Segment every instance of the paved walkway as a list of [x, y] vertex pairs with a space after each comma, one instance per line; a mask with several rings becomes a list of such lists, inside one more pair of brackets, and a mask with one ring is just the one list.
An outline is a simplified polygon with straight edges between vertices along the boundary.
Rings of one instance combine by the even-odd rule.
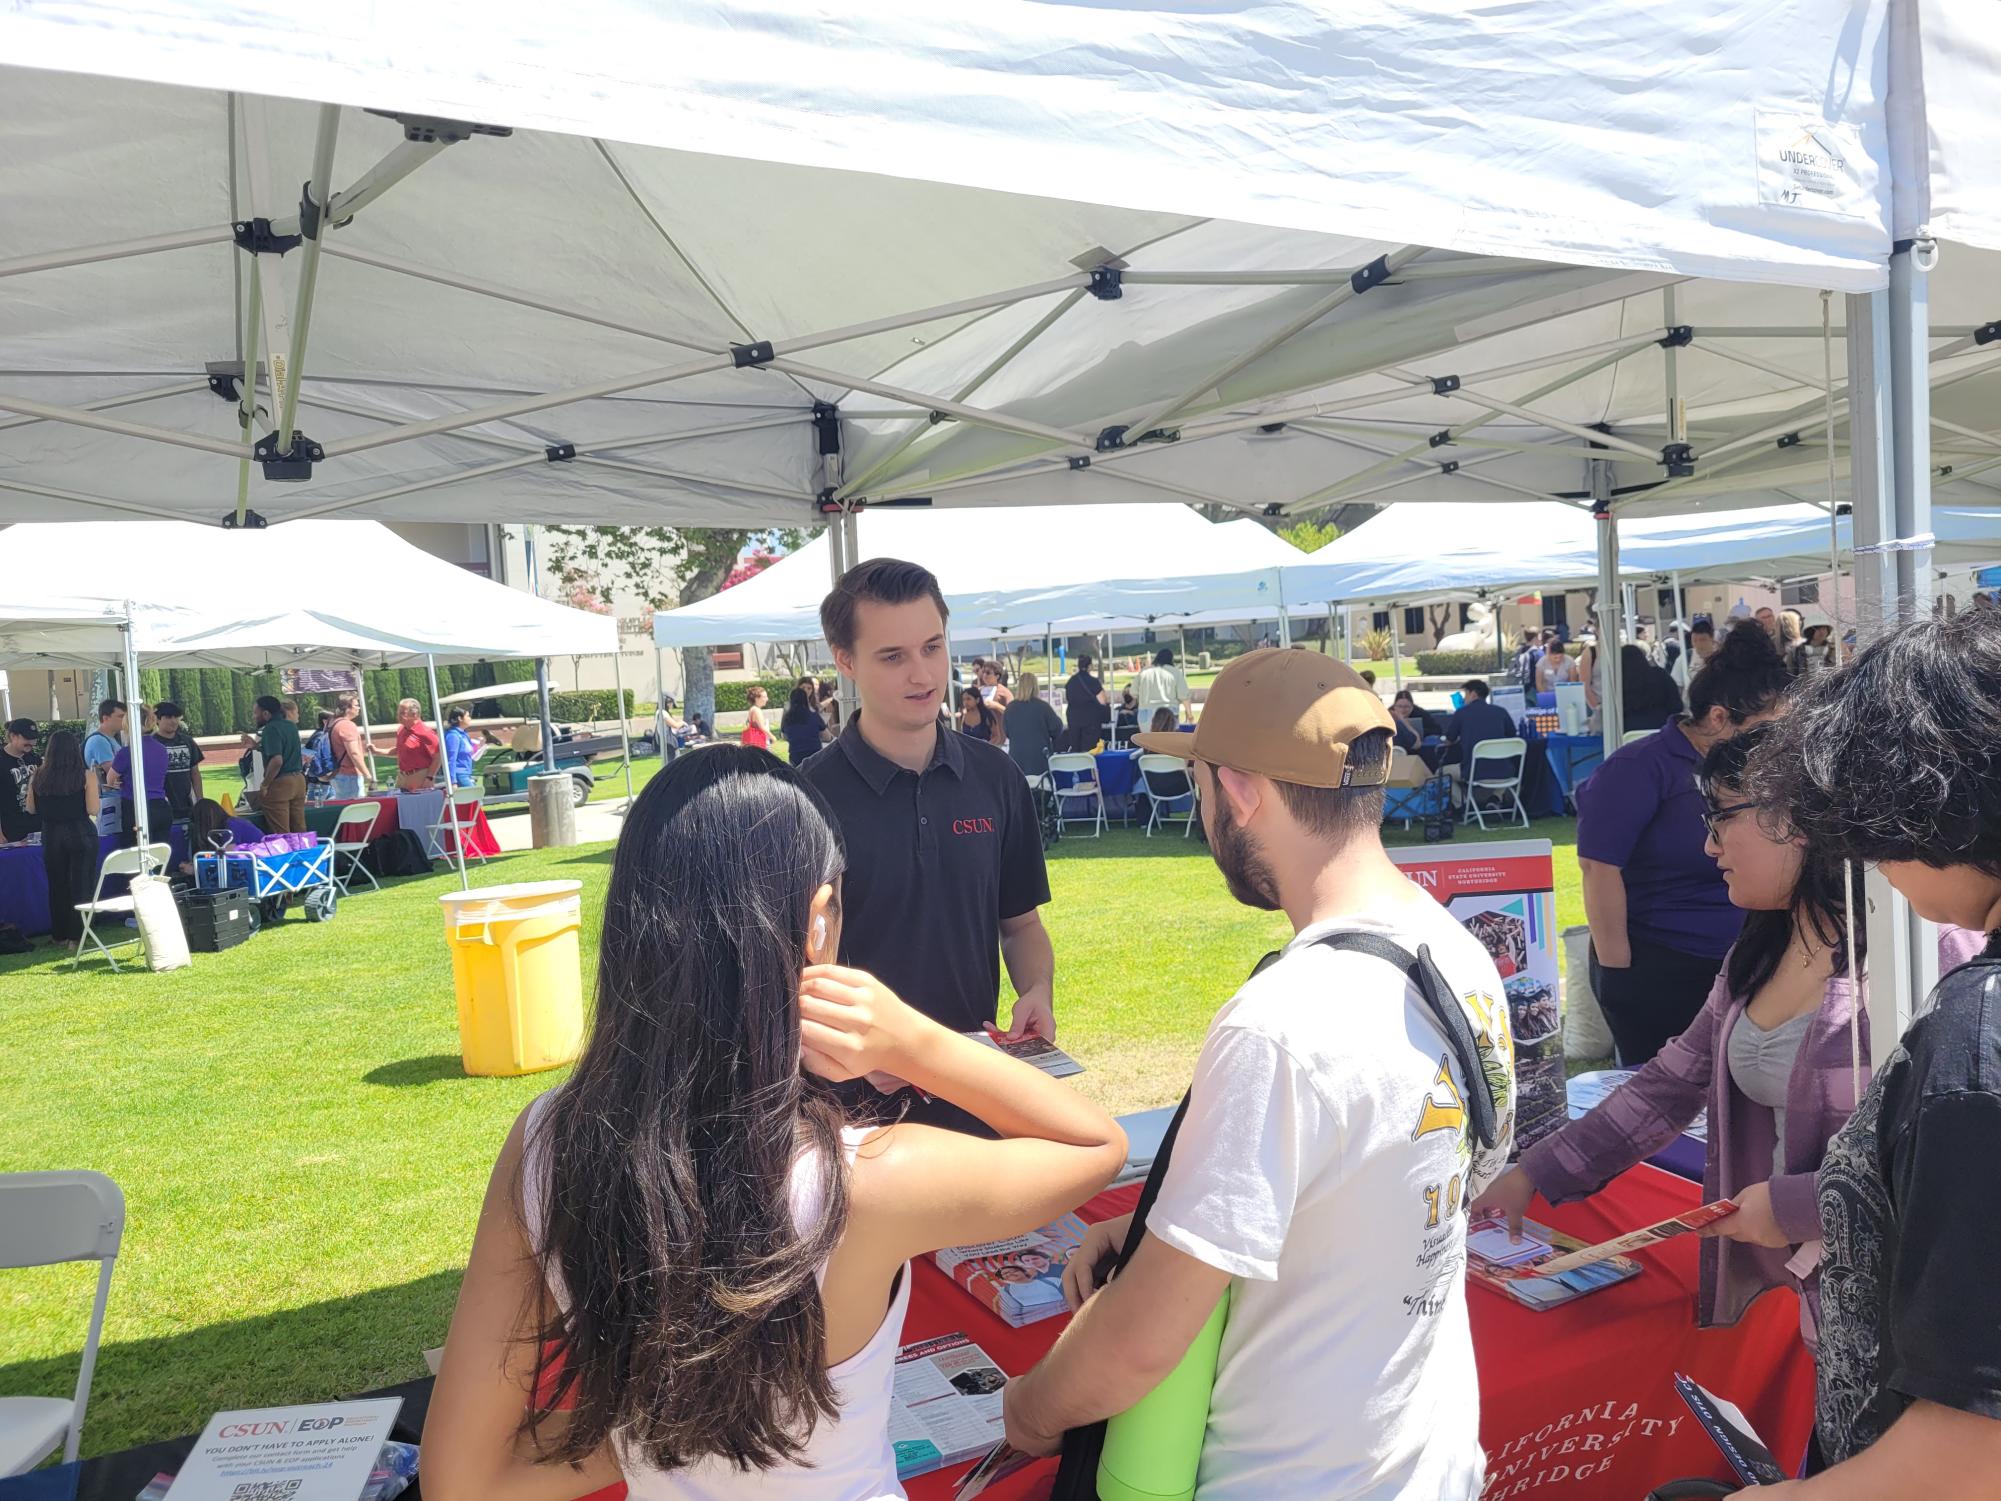
[[[576, 811], [575, 822], [578, 844], [585, 844], [615, 841], [623, 828], [623, 798], [591, 803]], [[488, 822], [503, 853], [531, 849], [531, 819], [526, 805], [516, 805], [505, 808], [488, 810]]]

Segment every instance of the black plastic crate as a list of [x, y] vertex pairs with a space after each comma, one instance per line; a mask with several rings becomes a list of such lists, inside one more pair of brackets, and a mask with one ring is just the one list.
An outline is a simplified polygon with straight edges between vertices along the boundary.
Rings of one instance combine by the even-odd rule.
[[219, 952], [239, 945], [257, 932], [258, 918], [254, 903], [245, 890], [233, 889], [217, 892], [201, 892], [183, 888], [177, 890], [184, 930], [191, 952]]

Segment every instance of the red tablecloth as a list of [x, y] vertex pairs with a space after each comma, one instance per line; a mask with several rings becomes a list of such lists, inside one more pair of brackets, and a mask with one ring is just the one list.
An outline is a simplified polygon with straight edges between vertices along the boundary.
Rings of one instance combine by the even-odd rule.
[[[331, 801], [316, 806], [335, 809], [363, 803], [372, 804], [376, 810], [376, 819], [363, 833], [357, 834], [353, 825], [342, 837], [342, 842], [370, 842], [396, 833], [402, 827], [397, 796], [390, 793], [374, 797]], [[493, 857], [501, 853], [482, 806], [466, 830], [465, 851], [467, 858]], [[434, 848], [430, 844], [426, 826], [417, 826], [412, 830], [427, 841], [427, 848], [438, 858], [451, 858], [450, 832], [439, 835]], [[443, 806], [441, 797], [437, 806]]]
[[[1694, 1321], [1698, 1240], [1682, 1236], [1642, 1255], [1643, 1275], [1554, 1310], [1537, 1313], [1476, 1285], [1467, 1291], [1481, 1390], [1481, 1437], [1488, 1453], [1489, 1481], [1480, 1501], [1636, 1501], [1665, 1479], [1699, 1476], [1729, 1479], [1727, 1467], [1672, 1389], [1672, 1376], [1681, 1371], [1740, 1407], [1786, 1466], [1796, 1471], [1813, 1421], [1814, 1366], [1799, 1336], [1797, 1299], [1787, 1291], [1769, 1293], [1731, 1330], [1697, 1331]], [[1011, 1375], [1023, 1373], [1047, 1351], [1067, 1319], [1012, 1330], [926, 1262], [915, 1267], [903, 1343], [960, 1330], [981, 1346]], [[1592, 1243], [1697, 1205], [1699, 1185], [1642, 1164], [1586, 1202], [1554, 1210], [1538, 1200], [1533, 1215]], [[1053, 1478], [1053, 1460], [1002, 1482], [986, 1493], [994, 1501], [1043, 1501]], [[947, 1501], [969, 1464], [914, 1478], [905, 1485], [911, 1501]], [[1130, 1211], [1139, 1187], [1133, 1185], [1099, 1194], [1078, 1212], [1090, 1221]], [[615, 1485], [584, 1501], [620, 1501], [624, 1487]]]
[[[1671, 1387], [1672, 1375], [1682, 1371], [1741, 1407], [1784, 1463], [1796, 1469], [1811, 1424], [1814, 1392], [1813, 1364], [1799, 1337], [1797, 1299], [1784, 1290], [1767, 1295], [1733, 1329], [1700, 1332], [1694, 1321], [1698, 1241], [1684, 1236], [1639, 1257], [1644, 1275], [1548, 1312], [1534, 1312], [1481, 1287], [1468, 1288], [1469, 1308], [1481, 1384], [1481, 1436], [1489, 1458], [1489, 1483], [1481, 1501], [1637, 1501], [1662, 1480], [1687, 1476], [1729, 1477], [1727, 1468]], [[926, 1263], [915, 1273], [904, 1342], [956, 1330], [970, 1335], [1012, 1375], [1025, 1370], [1053, 1343], [1064, 1319], [1013, 1331]], [[1538, 1202], [1534, 1215], [1590, 1242], [1681, 1212], [1701, 1201], [1699, 1185], [1641, 1165], [1586, 1202], [1554, 1210]], [[1052, 1464], [990, 1489], [994, 1501], [1029, 1501], [1046, 1495]], [[908, 1481], [910, 1501], [946, 1501], [967, 1466]], [[1088, 1220], [1128, 1213], [1139, 1191], [1130, 1186], [1100, 1195], [1079, 1212]]]
[[364, 832], [358, 833], [359, 825], [354, 825], [342, 833], [340, 843], [356, 842], [367, 843], [394, 834], [401, 827], [395, 798], [389, 796], [373, 798], [330, 800], [316, 806], [337, 809], [364, 803], [373, 805], [376, 810], [376, 819]]
[[[464, 854], [467, 859], [492, 857], [502, 853], [482, 807], [478, 807], [470, 819], [461, 818], [464, 830]], [[442, 858], [453, 859], [452, 841], [454, 836], [450, 829], [445, 829], [436, 837], [436, 849]]]

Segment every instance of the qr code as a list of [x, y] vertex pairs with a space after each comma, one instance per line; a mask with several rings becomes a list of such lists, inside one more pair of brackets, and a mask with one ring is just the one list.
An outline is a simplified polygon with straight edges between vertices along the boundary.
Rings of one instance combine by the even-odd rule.
[[244, 1482], [236, 1485], [230, 1493], [229, 1501], [291, 1501], [299, 1489], [303, 1477], [296, 1477], [288, 1480]]

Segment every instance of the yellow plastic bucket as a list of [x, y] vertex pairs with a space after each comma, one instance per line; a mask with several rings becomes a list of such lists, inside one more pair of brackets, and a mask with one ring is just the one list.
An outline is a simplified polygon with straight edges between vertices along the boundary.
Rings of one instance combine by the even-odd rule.
[[583, 1029], [580, 959], [581, 881], [567, 880], [506, 885], [442, 895], [448, 948], [451, 954], [465, 1072], [477, 1076], [513, 1076], [564, 1066], [578, 1057]]

